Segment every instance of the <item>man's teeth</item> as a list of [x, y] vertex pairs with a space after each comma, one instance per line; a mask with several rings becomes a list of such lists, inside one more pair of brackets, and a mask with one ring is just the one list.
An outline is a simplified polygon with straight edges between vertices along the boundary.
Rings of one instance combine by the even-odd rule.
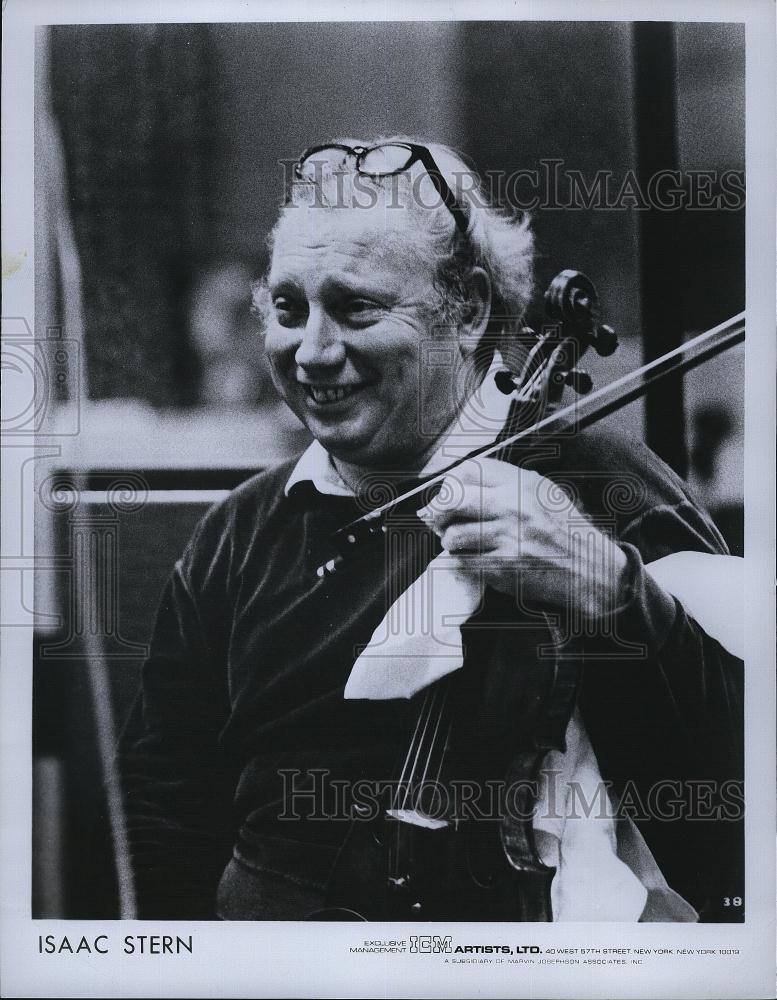
[[317, 403], [326, 403], [339, 401], [352, 394], [358, 387], [354, 385], [347, 386], [327, 387], [307, 386], [308, 392]]

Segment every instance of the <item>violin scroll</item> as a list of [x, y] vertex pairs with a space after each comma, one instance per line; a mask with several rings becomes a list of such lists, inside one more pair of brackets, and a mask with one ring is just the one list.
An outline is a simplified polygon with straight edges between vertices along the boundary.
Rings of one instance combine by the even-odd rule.
[[554, 278], [544, 296], [545, 307], [548, 317], [565, 325], [565, 335], [577, 339], [582, 349], [593, 347], [600, 356], [610, 356], [618, 347], [618, 338], [613, 328], [605, 324], [599, 324], [599, 300], [595, 287], [588, 277], [581, 272], [565, 268]]
[[553, 407], [559, 403], [564, 385], [571, 386], [576, 393], [584, 395], [591, 391], [593, 384], [590, 374], [577, 368], [578, 362], [588, 348], [592, 346], [599, 356], [610, 356], [618, 346], [618, 338], [611, 326], [599, 323], [599, 300], [595, 287], [588, 277], [579, 271], [565, 269], [554, 278], [544, 295], [545, 313], [550, 322], [549, 326], [539, 337], [529, 328], [523, 328], [522, 334], [536, 340], [520, 373], [501, 371], [495, 375], [496, 386], [508, 396], [517, 390], [520, 401], [540, 402], [543, 414], [547, 406]]

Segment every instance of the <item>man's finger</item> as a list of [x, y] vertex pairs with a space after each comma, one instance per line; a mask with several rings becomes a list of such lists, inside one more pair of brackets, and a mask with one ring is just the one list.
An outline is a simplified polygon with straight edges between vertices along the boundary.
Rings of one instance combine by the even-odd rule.
[[499, 534], [494, 524], [482, 524], [466, 523], [462, 524], [454, 524], [445, 529], [441, 537], [441, 542], [444, 549], [450, 553], [465, 553], [480, 554], [493, 551], [498, 547]]
[[502, 487], [514, 485], [518, 488], [524, 488], [530, 484], [534, 484], [542, 478], [535, 470], [519, 467], [505, 461], [488, 457], [481, 457], [474, 459], [470, 459], [451, 473], [456, 472], [461, 468], [463, 476], [472, 481], [478, 481], [486, 488]]
[[439, 495], [417, 512], [418, 517], [435, 530], [440, 531], [450, 524], [461, 522], [483, 522], [498, 519], [511, 511], [503, 496], [492, 490], [485, 491], [477, 484], [458, 481], [448, 483], [446, 477]]

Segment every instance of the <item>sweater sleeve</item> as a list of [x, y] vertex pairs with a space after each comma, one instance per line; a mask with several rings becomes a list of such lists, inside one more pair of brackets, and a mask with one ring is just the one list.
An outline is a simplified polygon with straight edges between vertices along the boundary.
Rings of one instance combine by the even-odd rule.
[[[629, 562], [627, 599], [614, 613], [609, 636], [586, 653], [580, 703], [603, 773], [612, 779], [617, 794], [633, 796], [633, 814], [671, 885], [694, 904], [705, 919], [730, 919], [732, 914], [717, 914], [725, 896], [743, 896], [742, 871], [743, 663], [707, 634], [677, 600], [663, 590], [647, 573], [644, 564], [674, 551], [724, 552], [726, 547], [704, 515], [688, 501], [651, 510], [621, 531], [620, 542]], [[667, 788], [676, 799], [667, 813]]]
[[647, 662], [653, 662], [680, 724], [685, 728], [691, 740], [707, 746], [702, 752], [707, 766], [724, 773], [741, 753], [742, 680], [743, 664], [705, 632], [686, 610], [680, 601], [663, 590], [646, 570], [644, 564], [672, 551], [700, 551], [725, 553], [725, 546], [712, 526], [705, 532], [706, 518], [688, 503], [659, 509], [624, 529], [620, 542], [629, 563], [629, 584], [626, 604], [616, 613], [615, 634], [627, 640], [643, 641]]
[[234, 837], [231, 800], [235, 782], [231, 763], [219, 736], [229, 713], [226, 665], [227, 634], [213, 624], [212, 608], [218, 608], [224, 588], [225, 539], [214, 536], [212, 519], [206, 519], [168, 580], [158, 612], [148, 658], [143, 667], [141, 690], [119, 745], [118, 761], [123, 787], [127, 829], [140, 918], [213, 919], [216, 885], [229, 858]]

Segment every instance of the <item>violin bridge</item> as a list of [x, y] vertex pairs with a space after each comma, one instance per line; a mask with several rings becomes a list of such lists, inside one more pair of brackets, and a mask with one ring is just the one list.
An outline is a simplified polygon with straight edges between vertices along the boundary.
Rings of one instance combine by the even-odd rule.
[[441, 829], [446, 828], [450, 825], [447, 821], [430, 817], [411, 809], [389, 809], [386, 813], [387, 818], [392, 818], [405, 823], [428, 829]]

